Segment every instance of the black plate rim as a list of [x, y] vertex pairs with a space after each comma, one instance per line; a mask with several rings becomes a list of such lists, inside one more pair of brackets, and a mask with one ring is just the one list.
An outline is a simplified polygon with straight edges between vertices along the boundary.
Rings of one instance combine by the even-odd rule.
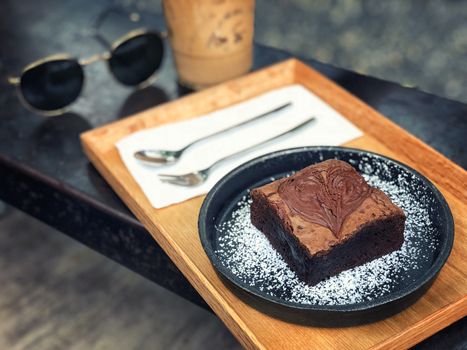
[[[420, 289], [429, 284], [437, 275], [446, 262], [451, 252], [454, 240], [454, 223], [451, 211], [444, 197], [434, 184], [418, 171], [396, 160], [374, 152], [354, 148], [337, 146], [307, 146], [276, 151], [255, 158], [240, 165], [221, 178], [208, 193], [203, 202], [198, 218], [198, 230], [202, 246], [211, 263], [220, 275], [228, 281], [249, 294], [276, 305], [298, 310], [337, 313], [348, 313], [364, 311], [383, 306], [405, 298], [415, 293]], [[321, 151], [352, 153], [362, 156], [369, 155], [387, 161], [392, 162], [420, 178], [433, 192], [435, 197], [439, 202], [446, 220], [446, 236], [440, 248], [440, 252], [433, 264], [420, 278], [399, 291], [382, 296], [373, 300], [354, 304], [330, 305], [302, 304], [288, 301], [266, 294], [262, 294], [251, 288], [245, 284], [225, 267], [215, 253], [210, 249], [204, 224], [207, 219], [207, 212], [212, 200], [230, 179], [253, 165], [278, 157], [296, 153], [309, 152], [319, 152]]]

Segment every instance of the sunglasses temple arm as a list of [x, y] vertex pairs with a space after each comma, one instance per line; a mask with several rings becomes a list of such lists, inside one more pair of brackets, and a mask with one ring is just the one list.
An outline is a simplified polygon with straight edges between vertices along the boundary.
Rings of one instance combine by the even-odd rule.
[[20, 84], [20, 77], [13, 77], [11, 76], [7, 78], [9, 84], [16, 86]]
[[97, 32], [95, 34], [94, 32], [94, 37], [105, 49], [109, 49], [111, 46], [111, 45], [102, 35]]

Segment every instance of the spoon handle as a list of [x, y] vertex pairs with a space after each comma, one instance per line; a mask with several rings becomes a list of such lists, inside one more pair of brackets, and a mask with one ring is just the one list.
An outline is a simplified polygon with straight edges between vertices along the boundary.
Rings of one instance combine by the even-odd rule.
[[248, 119], [242, 122], [215, 132], [206, 136], [204, 136], [193, 141], [181, 149], [180, 152], [182, 152], [197, 143], [219, 135], [237, 128], [243, 126], [260, 119], [266, 116], [273, 114], [291, 106], [292, 105], [291, 101], [281, 105], [273, 109], [263, 113], [250, 119]]

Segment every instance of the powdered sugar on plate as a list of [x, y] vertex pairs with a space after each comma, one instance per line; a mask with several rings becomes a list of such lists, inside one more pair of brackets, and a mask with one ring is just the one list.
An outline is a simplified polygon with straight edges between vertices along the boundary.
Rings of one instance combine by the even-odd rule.
[[415, 280], [431, 262], [434, 258], [438, 244], [437, 236], [432, 224], [435, 213], [430, 212], [429, 205], [432, 198], [418, 178], [409, 172], [403, 171], [395, 164], [371, 157], [348, 161], [361, 172], [370, 185], [380, 189], [388, 195], [395, 204], [402, 208], [407, 216], [403, 245], [401, 249], [385, 256], [327, 279], [312, 287], [299, 280], [295, 274], [270, 244], [266, 237], [250, 223], [250, 208], [251, 200], [246, 193], [238, 202], [229, 219], [218, 226], [218, 239], [216, 253], [222, 263], [240, 280], [251, 287], [269, 295], [292, 303], [313, 305], [335, 305], [354, 304], [374, 300], [406, 286]]

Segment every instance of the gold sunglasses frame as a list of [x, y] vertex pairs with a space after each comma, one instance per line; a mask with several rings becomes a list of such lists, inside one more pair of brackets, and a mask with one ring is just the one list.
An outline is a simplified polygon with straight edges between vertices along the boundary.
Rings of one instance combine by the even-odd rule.
[[[57, 116], [69, 111], [79, 98], [79, 96], [71, 103], [59, 109], [48, 111], [38, 109], [27, 102], [21, 90], [20, 85], [22, 76], [28, 71], [42, 64], [59, 60], [72, 60], [77, 62], [82, 68], [93, 63], [103, 61], [107, 62], [112, 56], [112, 52], [125, 42], [139, 36], [146, 34], [153, 34], [159, 36], [163, 40], [167, 38], [167, 32], [160, 32], [139, 28], [131, 31], [115, 40], [110, 46], [109, 50], [102, 53], [96, 54], [86, 58], [79, 59], [68, 54], [64, 53], [47, 56], [32, 62], [23, 68], [19, 76], [8, 77], [8, 83], [16, 87], [16, 92], [21, 103], [27, 110], [48, 117]], [[158, 70], [157, 70], [143, 82], [133, 87], [136, 89], [140, 89], [146, 87], [155, 81]], [[84, 76], [80, 94], [86, 83], [85, 75]], [[108, 62], [107, 67], [112, 76], [114, 76], [110, 69]], [[120, 83], [115, 77], [113, 78]]]

